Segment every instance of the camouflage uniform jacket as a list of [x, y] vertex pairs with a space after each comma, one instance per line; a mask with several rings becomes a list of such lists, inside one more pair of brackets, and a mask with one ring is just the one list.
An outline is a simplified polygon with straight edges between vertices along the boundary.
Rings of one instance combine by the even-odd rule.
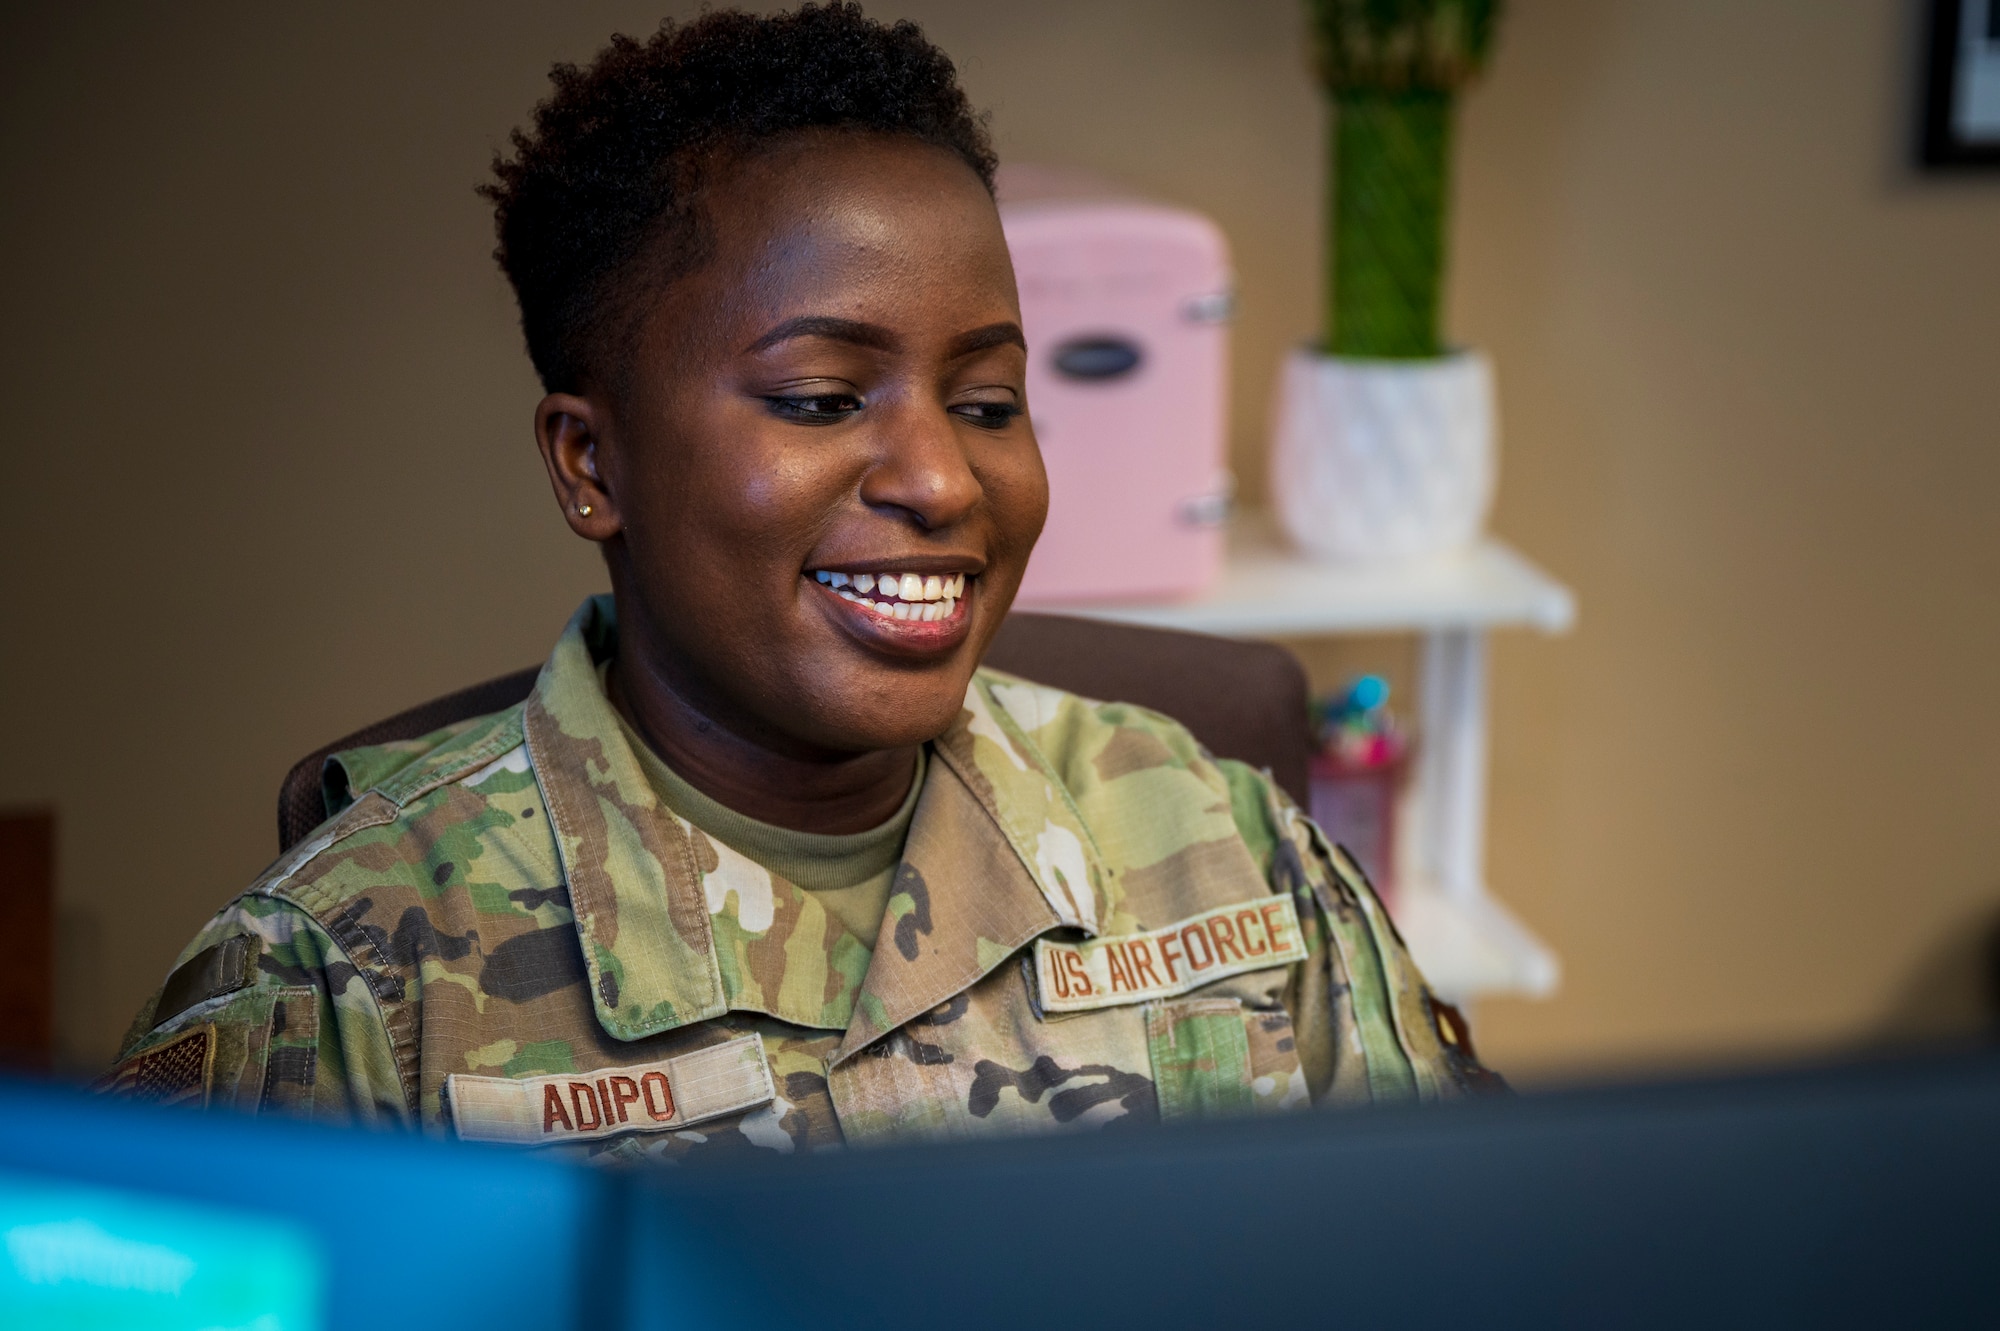
[[338, 812], [211, 921], [137, 1020], [107, 1084], [126, 1093], [498, 1139], [556, 1141], [618, 1159], [747, 1145], [784, 1150], [912, 1136], [961, 1136], [1335, 1104], [1459, 1097], [1484, 1079], [1447, 1007], [1434, 1003], [1371, 889], [1265, 775], [1207, 754], [1177, 723], [1135, 706], [1092, 702], [995, 672], [978, 672], [956, 724], [936, 740], [876, 947], [864, 946], [809, 894], [705, 835], [658, 804], [593, 670], [616, 639], [608, 597], [581, 608], [523, 704], [410, 742], [344, 752], [328, 765]]

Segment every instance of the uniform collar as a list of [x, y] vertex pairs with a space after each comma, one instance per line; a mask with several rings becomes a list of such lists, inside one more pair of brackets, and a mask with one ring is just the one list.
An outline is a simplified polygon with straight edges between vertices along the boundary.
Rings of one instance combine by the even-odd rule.
[[908, 837], [887, 919], [855, 1015], [828, 1066], [835, 1066], [889, 1031], [956, 996], [1042, 933], [1064, 925], [1094, 935], [1113, 919], [1120, 896], [1093, 836], [1069, 798], [1059, 774], [1028, 735], [1065, 695], [981, 671], [975, 676], [958, 719], [933, 745], [936, 755]]
[[1064, 694], [983, 671], [976, 675], [957, 721], [936, 741], [877, 945], [862, 975], [856, 947], [835, 922], [814, 920], [808, 895], [776, 879], [775, 900], [742, 890], [749, 863], [704, 837], [660, 803], [598, 679], [595, 666], [615, 648], [616, 620], [610, 597], [599, 595], [579, 608], [542, 671], [522, 713], [530, 759], [547, 805], [599, 1022], [615, 1039], [634, 1040], [738, 1010], [760, 1011], [799, 1024], [846, 1031], [833, 1063], [964, 990], [1042, 932], [1065, 925], [1095, 935], [1115, 919], [1121, 894], [1059, 773], [1032, 737], [1058, 717]]
[[614, 1038], [633, 1040], [720, 1015], [728, 1009], [714, 944], [714, 933], [698, 876], [695, 846], [686, 825], [661, 805], [630, 747], [594, 669], [615, 647], [616, 617], [610, 597], [599, 595], [585, 602], [567, 626], [524, 705], [523, 724], [530, 760], [543, 794], [569, 894], [598, 1021]]

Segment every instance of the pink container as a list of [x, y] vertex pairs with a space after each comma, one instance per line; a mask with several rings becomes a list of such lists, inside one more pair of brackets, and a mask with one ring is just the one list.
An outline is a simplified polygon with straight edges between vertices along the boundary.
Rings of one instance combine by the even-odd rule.
[[1187, 597], [1208, 587], [1220, 569], [1229, 484], [1226, 460], [1227, 330], [1231, 281], [1226, 240], [1217, 226], [1203, 215], [1118, 194], [1086, 176], [1030, 167], [1002, 169], [1000, 185], [1001, 214], [1016, 273], [1029, 351], [1028, 402], [1050, 481], [1050, 513], [1018, 598], [1022, 605]]
[[1369, 768], [1350, 765], [1331, 753], [1320, 752], [1311, 757], [1311, 817], [1329, 839], [1345, 848], [1358, 864], [1385, 905], [1394, 911], [1397, 803], [1403, 782], [1406, 758], [1400, 757], [1390, 764]]

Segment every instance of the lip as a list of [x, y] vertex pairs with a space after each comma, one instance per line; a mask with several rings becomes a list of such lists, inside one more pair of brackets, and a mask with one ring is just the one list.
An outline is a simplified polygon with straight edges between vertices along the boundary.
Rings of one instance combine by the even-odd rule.
[[[935, 659], [951, 654], [967, 640], [971, 629], [974, 599], [978, 585], [976, 578], [967, 581], [966, 595], [958, 600], [954, 614], [948, 619], [928, 622], [887, 619], [842, 597], [831, 588], [808, 576], [803, 581], [817, 594], [826, 611], [847, 634], [871, 650], [883, 654], [918, 660]], [[914, 560], [881, 567], [927, 574], [963, 571], [959, 568], [934, 568]], [[864, 565], [843, 566], [843, 571], [868, 572], [875, 571]]]
[[827, 562], [811, 565], [803, 573], [810, 580], [815, 571], [880, 574], [886, 572], [944, 576], [964, 574], [975, 578], [986, 569], [984, 561], [950, 556], [911, 556], [903, 558], [873, 558], [851, 561]]

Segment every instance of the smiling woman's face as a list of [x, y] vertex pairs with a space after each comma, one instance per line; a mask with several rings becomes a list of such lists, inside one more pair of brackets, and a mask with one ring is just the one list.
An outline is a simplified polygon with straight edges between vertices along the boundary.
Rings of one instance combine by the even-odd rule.
[[633, 658], [694, 717], [771, 751], [804, 758], [902, 748], [939, 735], [957, 715], [971, 674], [1012, 599], [1047, 511], [1046, 480], [1026, 411], [1024, 346], [1011, 263], [992, 198], [957, 157], [914, 140], [816, 132], [764, 147], [722, 172], [703, 192], [711, 248], [698, 269], [670, 285], [645, 320], [626, 389], [615, 402], [592, 396], [570, 428], [571, 472], [598, 480], [565, 486], [562, 430], [544, 403], [543, 447], [578, 532], [606, 543], [621, 614], [620, 670]]

